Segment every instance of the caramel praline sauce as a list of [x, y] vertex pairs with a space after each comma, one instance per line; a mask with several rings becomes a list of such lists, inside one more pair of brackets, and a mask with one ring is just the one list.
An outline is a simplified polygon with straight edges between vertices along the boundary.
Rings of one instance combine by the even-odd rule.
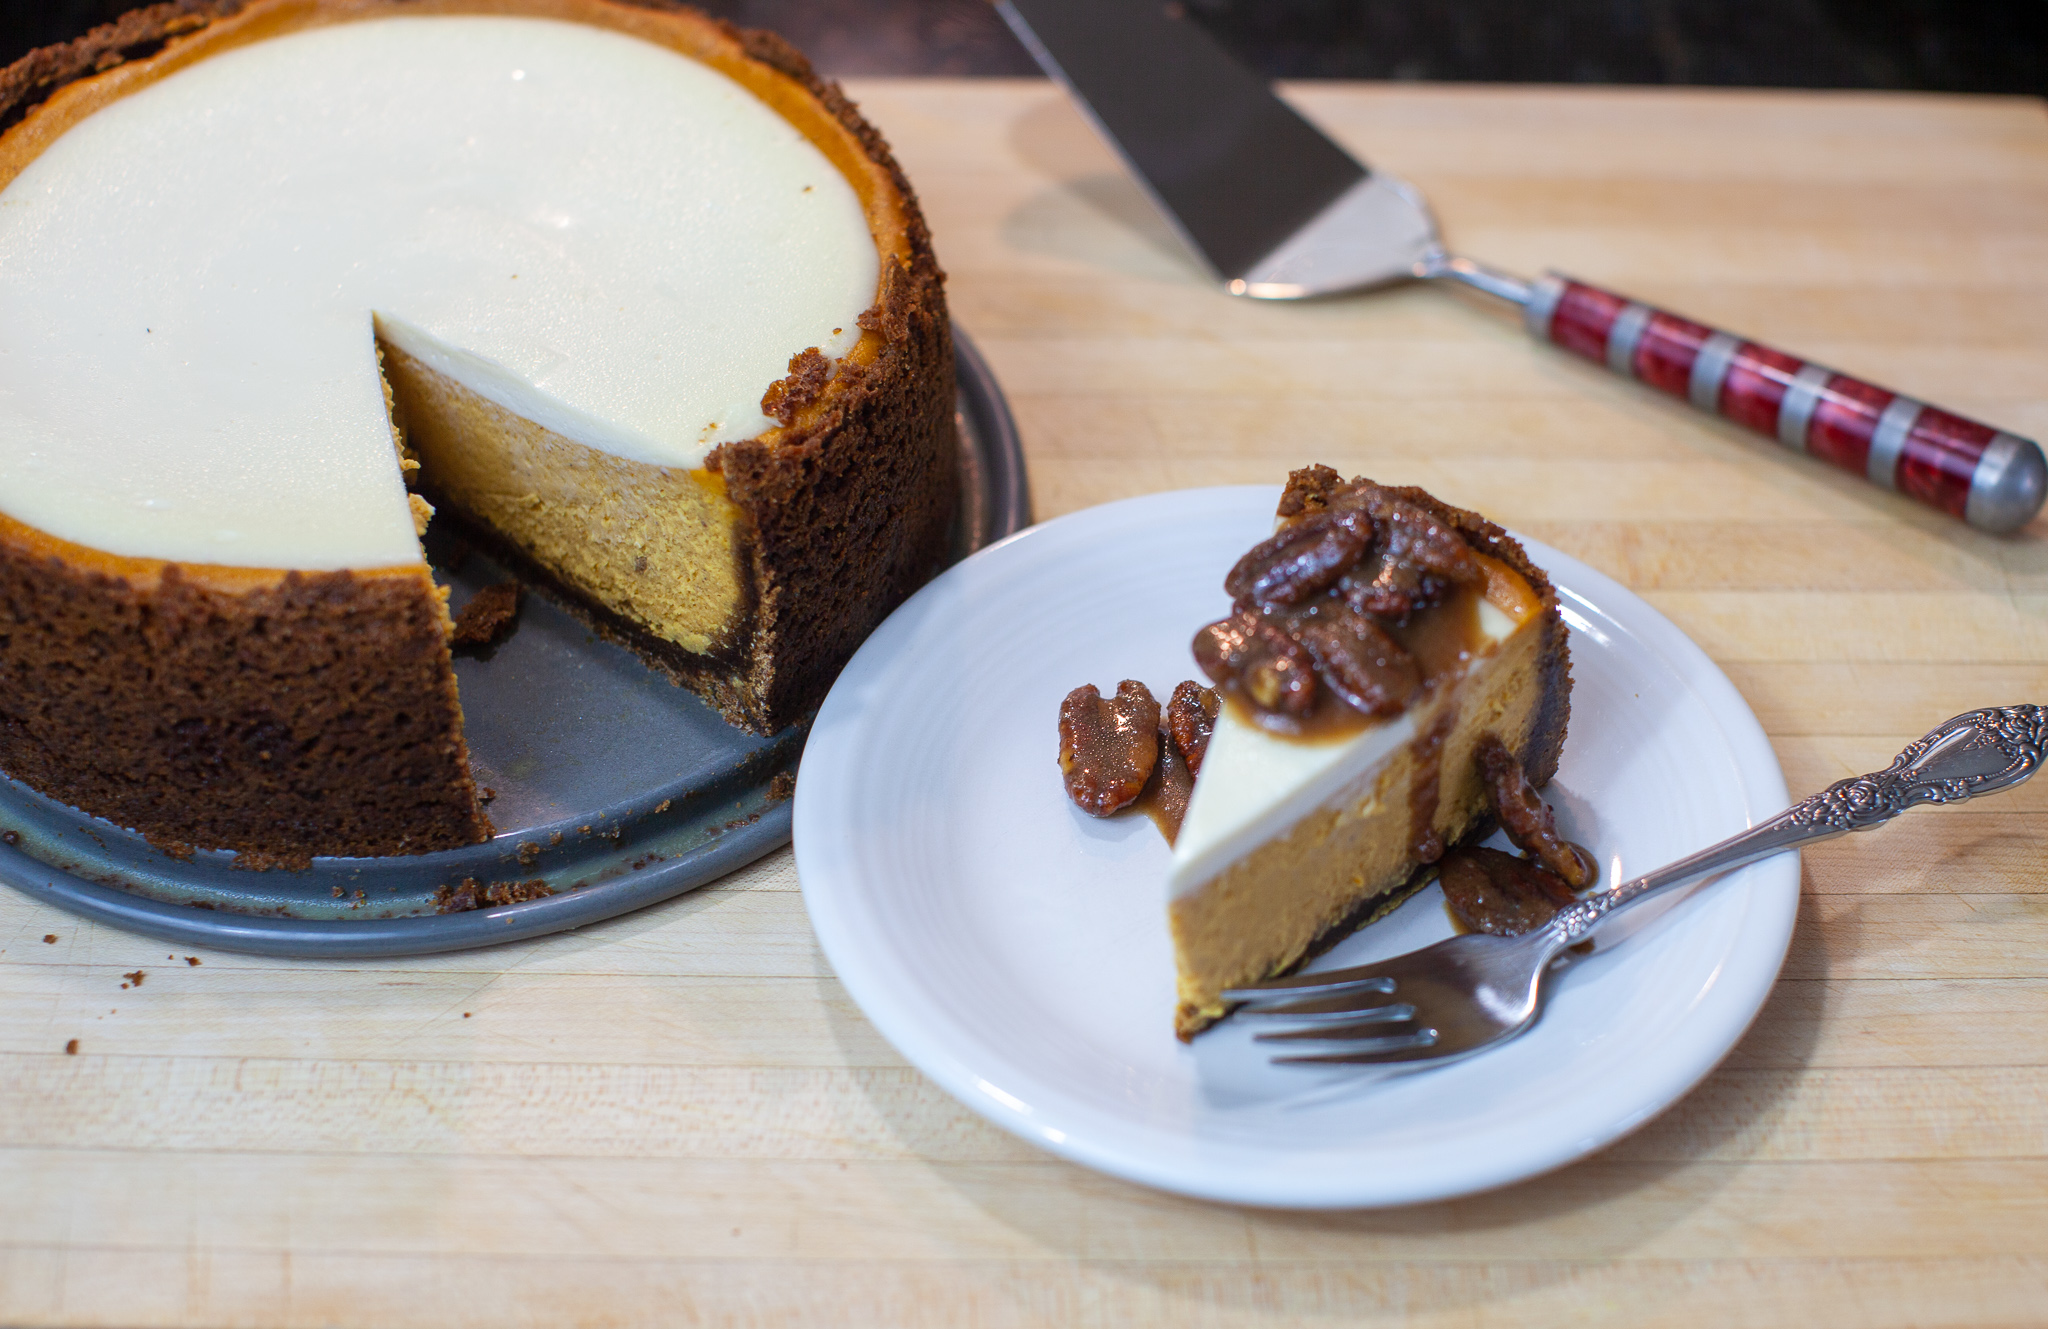
[[1154, 823], [1171, 847], [1176, 840], [1193, 790], [1195, 776], [1173, 742], [1164, 740], [1160, 746], [1160, 754], [1150, 779], [1134, 806]]
[[[1489, 603], [1519, 626], [1541, 610], [1541, 604], [1523, 579], [1499, 560], [1474, 552], [1472, 556], [1486, 572], [1485, 583], [1453, 588], [1442, 603], [1414, 614], [1405, 624], [1383, 628], [1416, 661], [1422, 684], [1410, 702], [1411, 709], [1464, 676], [1473, 661], [1491, 650], [1495, 640], [1485, 631], [1480, 612], [1482, 602]], [[1298, 718], [1252, 705], [1235, 686], [1219, 689], [1237, 718], [1286, 739], [1308, 743], [1336, 743], [1348, 741], [1371, 725], [1393, 717], [1368, 715], [1349, 705], [1330, 688], [1320, 688], [1318, 704], [1307, 716]]]

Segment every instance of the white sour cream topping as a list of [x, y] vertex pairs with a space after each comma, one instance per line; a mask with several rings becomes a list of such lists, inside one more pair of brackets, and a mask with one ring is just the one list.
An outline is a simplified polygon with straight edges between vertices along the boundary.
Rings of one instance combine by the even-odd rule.
[[71, 129], [0, 193], [0, 511], [53, 535], [115, 554], [206, 563], [315, 570], [402, 565], [419, 561], [378, 378], [373, 331], [482, 396], [583, 444], [639, 461], [695, 468], [714, 444], [763, 432], [760, 397], [805, 347], [844, 355], [878, 286], [879, 258], [856, 193], [821, 152], [751, 93], [709, 67], [642, 40], [575, 23], [500, 17], [402, 17], [333, 25], [220, 53], [124, 98]]
[[[1345, 741], [1305, 743], [1281, 737], [1240, 718], [1236, 707], [1225, 707], [1218, 717], [1175, 844], [1169, 878], [1169, 898], [1195, 893], [1252, 850], [1284, 834], [1297, 822], [1373, 771], [1415, 738], [1419, 707], [1367, 728]], [[1467, 668], [1467, 677], [1481, 672], [1494, 657], [1494, 648], [1521, 625], [1487, 599], [1478, 603], [1480, 632], [1488, 647]]]

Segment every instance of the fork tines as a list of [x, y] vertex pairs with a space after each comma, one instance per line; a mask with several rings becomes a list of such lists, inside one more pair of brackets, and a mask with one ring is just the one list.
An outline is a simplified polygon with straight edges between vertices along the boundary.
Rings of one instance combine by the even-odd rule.
[[1371, 1038], [1345, 1040], [1346, 1051], [1307, 1055], [1276, 1056], [1271, 1060], [1274, 1065], [1366, 1065], [1438, 1060], [1442, 1055], [1435, 1049], [1440, 1035], [1434, 1028], [1422, 1028], [1411, 1033]]
[[1394, 990], [1396, 979], [1382, 971], [1382, 966], [1375, 965], [1287, 977], [1224, 990], [1221, 995], [1226, 1002], [1263, 1002], [1283, 999], [1370, 993], [1388, 994]]

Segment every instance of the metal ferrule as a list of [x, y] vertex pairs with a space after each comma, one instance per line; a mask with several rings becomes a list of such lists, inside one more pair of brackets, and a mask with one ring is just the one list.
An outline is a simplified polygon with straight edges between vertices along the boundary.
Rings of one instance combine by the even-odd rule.
[[1547, 273], [1530, 283], [1528, 299], [1523, 306], [1523, 315], [1526, 328], [1531, 337], [1548, 342], [1551, 338], [1551, 323], [1563, 291], [1564, 279], [1554, 273]]
[[1806, 451], [1807, 435], [1813, 413], [1833, 371], [1822, 366], [1807, 363], [1802, 366], [1788, 386], [1780, 403], [1777, 424], [1779, 441], [1786, 447], [1802, 452]]
[[1688, 398], [1693, 405], [1710, 413], [1718, 413], [1722, 386], [1742, 342], [1730, 333], [1717, 331], [1712, 333], [1702, 345], [1693, 363], [1688, 382]]
[[1636, 350], [1653, 312], [1647, 305], [1631, 302], [1619, 313], [1610, 328], [1607, 341], [1607, 365], [1613, 372], [1628, 377], [1634, 377], [1634, 362]]
[[1866, 473], [1871, 481], [1888, 489], [1897, 490], [1896, 477], [1897, 464], [1914, 424], [1924, 409], [1923, 403], [1898, 395], [1884, 410], [1875, 427], [1867, 456]]

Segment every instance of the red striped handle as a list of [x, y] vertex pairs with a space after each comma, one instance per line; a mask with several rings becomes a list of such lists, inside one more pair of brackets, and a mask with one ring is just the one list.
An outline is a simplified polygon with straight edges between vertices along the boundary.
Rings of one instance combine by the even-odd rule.
[[2048, 463], [2035, 443], [1880, 387], [1589, 285], [1551, 274], [1532, 284], [1524, 318], [1531, 334], [1840, 467], [1992, 532], [2011, 532], [2031, 521], [2048, 492]]

